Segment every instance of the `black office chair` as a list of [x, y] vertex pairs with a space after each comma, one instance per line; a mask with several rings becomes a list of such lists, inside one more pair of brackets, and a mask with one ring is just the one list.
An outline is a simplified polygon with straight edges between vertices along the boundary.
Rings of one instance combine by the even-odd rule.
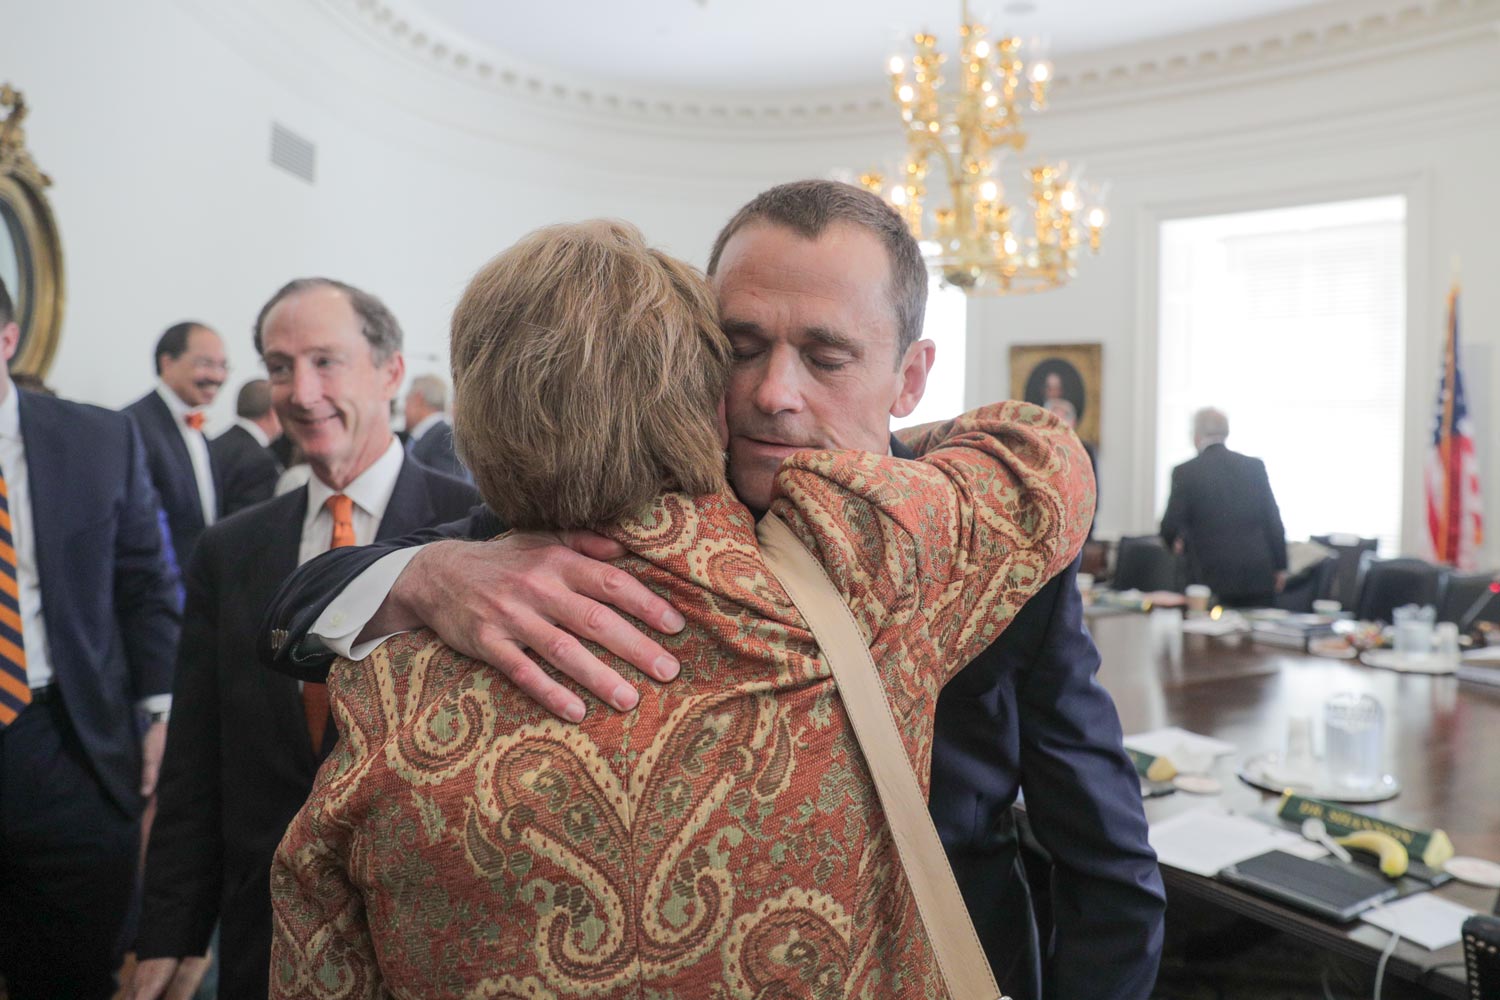
[[1314, 601], [1320, 599], [1332, 588], [1339, 564], [1338, 556], [1334, 555], [1324, 559], [1289, 578], [1283, 590], [1274, 597], [1273, 607], [1297, 613], [1312, 613]]
[[1462, 926], [1462, 933], [1467, 981], [1471, 991], [1470, 995], [1478, 1000], [1500, 997], [1500, 918], [1477, 914], [1467, 918]]
[[[1453, 622], [1467, 628], [1480, 621], [1500, 624], [1500, 594], [1491, 590], [1492, 585], [1500, 578], [1500, 574], [1453, 575], [1448, 579], [1442, 604], [1438, 608], [1437, 621]], [[1472, 611], [1473, 617], [1468, 621], [1464, 620]]]
[[1355, 610], [1359, 620], [1391, 622], [1393, 609], [1407, 604], [1442, 606], [1446, 587], [1451, 571], [1419, 559], [1401, 558], [1386, 560], [1373, 559], [1368, 553], [1363, 557], [1359, 597]]
[[1312, 536], [1311, 540], [1334, 550], [1337, 554], [1337, 565], [1327, 590], [1318, 594], [1318, 598], [1338, 600], [1345, 610], [1353, 610], [1359, 596], [1359, 576], [1362, 556], [1367, 552], [1372, 554], [1377, 550], [1378, 540], [1374, 538], [1363, 538], [1353, 534], [1335, 533], [1321, 536]]
[[1115, 569], [1111, 585], [1115, 590], [1182, 591], [1180, 559], [1166, 547], [1159, 535], [1121, 537], [1118, 544]]

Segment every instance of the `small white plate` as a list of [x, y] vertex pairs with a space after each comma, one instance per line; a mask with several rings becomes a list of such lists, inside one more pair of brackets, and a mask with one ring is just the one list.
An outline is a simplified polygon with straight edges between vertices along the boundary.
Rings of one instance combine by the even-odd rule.
[[1393, 798], [1401, 792], [1401, 784], [1394, 776], [1387, 774], [1369, 788], [1354, 790], [1330, 783], [1321, 784], [1316, 781], [1287, 781], [1280, 765], [1279, 755], [1273, 751], [1246, 758], [1235, 772], [1240, 779], [1253, 786], [1272, 793], [1281, 793], [1289, 790], [1300, 796], [1349, 803], [1375, 803]]
[[1217, 779], [1207, 775], [1199, 774], [1178, 774], [1171, 780], [1175, 788], [1186, 793], [1198, 795], [1216, 795], [1222, 791], [1222, 783]]
[[1462, 856], [1449, 858], [1443, 869], [1460, 881], [1488, 888], [1500, 888], [1500, 864], [1486, 859]]

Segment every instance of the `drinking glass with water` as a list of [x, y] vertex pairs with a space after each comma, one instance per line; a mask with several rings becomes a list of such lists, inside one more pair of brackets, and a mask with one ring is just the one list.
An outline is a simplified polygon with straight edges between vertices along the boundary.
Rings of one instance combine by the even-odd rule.
[[1331, 697], [1324, 705], [1325, 755], [1328, 777], [1334, 785], [1347, 790], [1370, 789], [1383, 779], [1384, 722], [1382, 705], [1373, 696], [1351, 692], [1342, 692]]

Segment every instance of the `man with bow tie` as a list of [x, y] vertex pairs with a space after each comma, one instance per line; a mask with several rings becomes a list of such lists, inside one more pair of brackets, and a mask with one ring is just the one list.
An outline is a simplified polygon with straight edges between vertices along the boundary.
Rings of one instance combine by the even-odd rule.
[[169, 327], [157, 342], [154, 359], [159, 382], [153, 390], [124, 410], [136, 423], [146, 449], [150, 475], [167, 522], [177, 564], [186, 567], [199, 535], [219, 517], [221, 492], [207, 440], [203, 432], [205, 412], [227, 379], [228, 369], [222, 338], [213, 330], [200, 322], [186, 321]]

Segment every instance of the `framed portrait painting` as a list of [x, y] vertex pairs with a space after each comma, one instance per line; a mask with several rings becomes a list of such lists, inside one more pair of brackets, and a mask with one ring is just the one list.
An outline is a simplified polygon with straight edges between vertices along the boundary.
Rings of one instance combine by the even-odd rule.
[[1060, 345], [1013, 345], [1010, 350], [1011, 396], [1045, 407], [1070, 422], [1083, 442], [1097, 448], [1100, 434], [1100, 408], [1102, 365], [1102, 344], [1095, 343]]

